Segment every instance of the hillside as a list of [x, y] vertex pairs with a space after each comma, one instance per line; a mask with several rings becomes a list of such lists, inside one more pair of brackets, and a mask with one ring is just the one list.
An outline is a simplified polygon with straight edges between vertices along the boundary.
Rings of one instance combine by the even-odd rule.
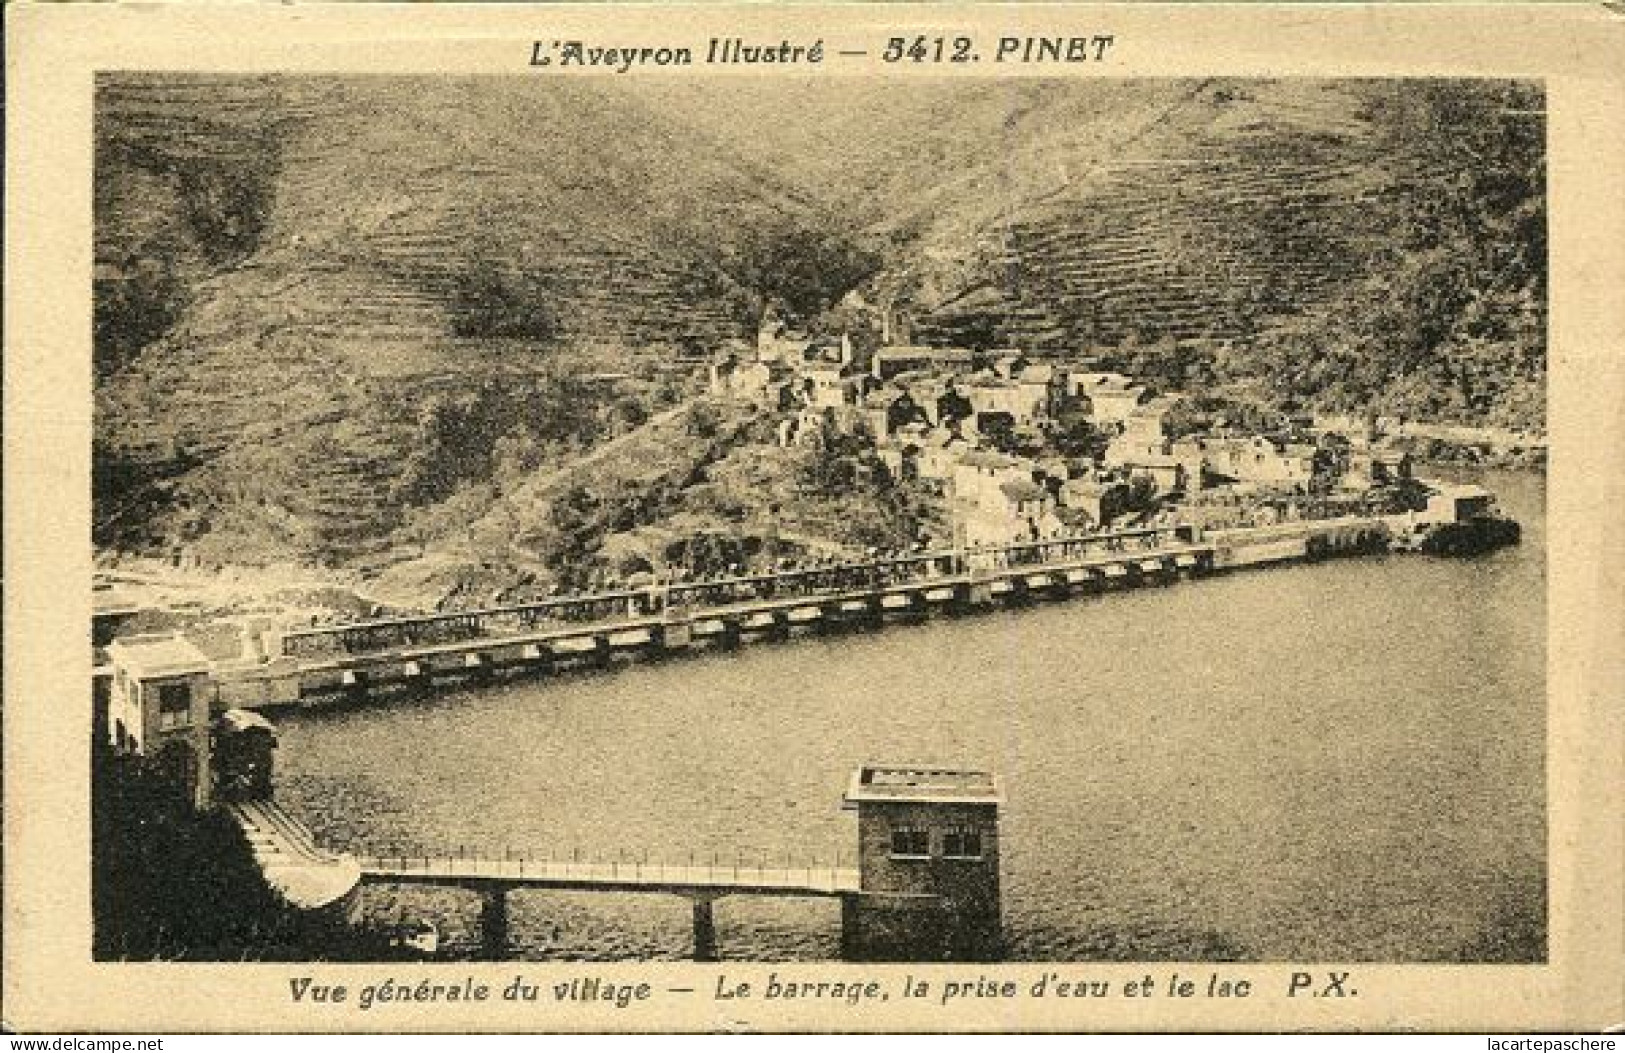
[[[545, 392], [554, 381], [515, 376], [622, 370], [628, 355], [652, 348], [665, 359], [709, 349], [745, 331], [736, 291], [714, 264], [724, 236], [801, 207], [794, 194], [760, 172], [610, 96], [585, 88], [525, 93], [495, 81], [299, 80], [120, 76], [101, 84], [98, 159], [99, 445], [109, 489], [129, 491], [155, 474], [171, 476], [167, 516], [136, 534], [124, 520], [98, 515], [108, 540], [247, 538], [281, 555], [347, 554], [385, 535], [399, 517], [398, 466], [425, 445], [423, 401], [467, 394], [493, 375]], [[529, 328], [504, 325], [503, 310], [516, 296], [530, 298]]]
[[[1542, 427], [1544, 348], [1544, 124], [1539, 89], [1509, 82], [1289, 81], [1145, 81], [1087, 84], [1037, 80], [1015, 83], [790, 85], [776, 92], [741, 93], [708, 110], [679, 100], [709, 131], [800, 175], [813, 191], [885, 237], [891, 248], [887, 269], [865, 290], [873, 301], [895, 305], [922, 342], [1013, 346], [1043, 353], [1094, 353], [1119, 365], [1144, 367], [1154, 353], [1191, 352], [1218, 378], [1280, 380], [1282, 400], [1325, 408]], [[1392, 278], [1409, 273], [1413, 288], [1449, 287], [1397, 318]], [[775, 136], [771, 128], [786, 99], [807, 119]], [[1397, 331], [1418, 333], [1406, 347], [1388, 338]], [[1446, 260], [1463, 273], [1440, 275]]]
[[805, 314], [849, 289], [890, 310], [913, 339], [1089, 356], [1169, 379], [1259, 383], [1285, 406], [1537, 426], [1544, 420], [1544, 214], [1542, 101], [1536, 89], [1496, 82], [1294, 81], [717, 81], [219, 77], [115, 74], [98, 84], [96, 219], [97, 543], [129, 550], [183, 546], [213, 560], [369, 561], [438, 529], [519, 515], [521, 530], [550, 521], [551, 480], [580, 453], [631, 434], [693, 393], [693, 362], [750, 333], [766, 295], [800, 297]]

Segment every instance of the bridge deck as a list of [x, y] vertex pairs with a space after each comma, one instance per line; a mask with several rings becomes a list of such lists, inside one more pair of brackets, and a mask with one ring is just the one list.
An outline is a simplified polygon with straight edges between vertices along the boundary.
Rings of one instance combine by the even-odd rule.
[[[677, 609], [667, 612], [543, 626], [520, 632], [481, 634], [442, 643], [399, 644], [353, 653], [298, 658], [294, 663], [297, 671], [306, 674], [360, 668], [383, 661], [402, 661], [498, 648], [531, 645], [545, 646], [576, 639], [654, 629], [670, 625], [674, 619], [693, 623], [719, 618], [781, 613], [804, 607], [881, 598], [890, 595], [964, 586], [981, 581], [1078, 572], [1107, 572], [1116, 567], [1210, 555], [1215, 546], [1203, 543], [1185, 543], [1080, 556], [1037, 563], [918, 576], [908, 581], [870, 585], [852, 589], [762, 597]], [[288, 675], [288, 669], [246, 671], [239, 674], [240, 679]], [[335, 633], [364, 626], [353, 625], [325, 631]]]
[[687, 895], [836, 896], [859, 892], [859, 874], [856, 869], [824, 866], [777, 868], [749, 866], [667, 864], [631, 862], [618, 863], [500, 859], [362, 857], [358, 859], [364, 881], [387, 883], [492, 885], [578, 891], [662, 892]]

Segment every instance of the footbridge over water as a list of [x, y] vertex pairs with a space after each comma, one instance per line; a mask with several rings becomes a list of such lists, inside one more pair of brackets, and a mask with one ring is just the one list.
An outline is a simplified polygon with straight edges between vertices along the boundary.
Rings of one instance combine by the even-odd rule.
[[815, 866], [773, 868], [757, 865], [673, 864], [627, 861], [536, 860], [506, 855], [502, 858], [366, 856], [357, 859], [363, 883], [432, 885], [467, 889], [481, 894], [480, 932], [482, 957], [495, 961], [505, 957], [509, 939], [508, 893], [521, 889], [580, 892], [660, 893], [688, 898], [693, 905], [693, 958], [703, 961], [716, 959], [716, 928], [713, 903], [727, 895], [794, 897], [853, 898], [863, 892], [859, 869]]
[[481, 896], [480, 929], [481, 957], [497, 961], [507, 956], [509, 940], [509, 893], [522, 889], [570, 892], [655, 893], [685, 897], [692, 902], [695, 959], [716, 959], [715, 900], [728, 895], [840, 898], [849, 913], [855, 904], [847, 904], [864, 891], [857, 866], [770, 866], [742, 862], [669, 864], [622, 860], [536, 859], [508, 853], [487, 859], [469, 855], [351, 855], [322, 848], [308, 828], [269, 798], [227, 802], [222, 808], [239, 828], [268, 889], [287, 906], [306, 913], [336, 910], [351, 920], [358, 912], [356, 892], [367, 884], [426, 885], [466, 889]]
[[1001, 945], [998, 811], [1003, 797], [996, 777], [985, 771], [930, 765], [864, 765], [854, 772], [843, 799], [844, 807], [857, 813], [857, 850], [853, 866], [808, 866], [702, 862], [683, 864], [536, 859], [504, 853], [500, 856], [373, 855], [357, 859], [362, 882], [391, 885], [430, 885], [466, 889], [480, 894], [480, 954], [498, 960], [509, 954], [509, 894], [526, 889], [573, 892], [656, 893], [686, 897], [692, 904], [694, 958], [714, 961], [718, 953], [714, 901], [729, 896], [837, 898], [841, 903], [840, 951], [843, 958], [996, 958]]
[[664, 894], [686, 898], [691, 902], [695, 960], [715, 960], [718, 951], [714, 902], [728, 896], [838, 899], [841, 905], [840, 945], [842, 957], [995, 957], [1001, 944], [998, 811], [1002, 798], [995, 776], [982, 771], [913, 764], [860, 767], [854, 774], [842, 801], [858, 817], [855, 865], [783, 865], [690, 861], [686, 864], [529, 858], [521, 855], [348, 854], [330, 851], [266, 793], [254, 792], [220, 806], [239, 827], [267, 886], [289, 906], [301, 912], [335, 914], [353, 924], [362, 916], [361, 890], [368, 885], [426, 885], [468, 890], [480, 896], [479, 952], [487, 960], [510, 957], [509, 896], [516, 891]]

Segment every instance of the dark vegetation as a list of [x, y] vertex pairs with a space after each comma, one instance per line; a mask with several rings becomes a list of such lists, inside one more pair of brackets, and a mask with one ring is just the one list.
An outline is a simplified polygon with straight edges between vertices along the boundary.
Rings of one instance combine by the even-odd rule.
[[176, 483], [199, 462], [183, 448], [171, 447], [163, 458], [135, 458], [93, 441], [92, 448], [92, 541], [97, 545], [131, 544], [142, 546], [163, 544], [163, 535], [152, 528], [174, 510]]
[[[622, 456], [612, 458], [588, 472], [572, 472], [549, 494], [542, 516], [516, 518], [514, 544], [524, 553], [542, 563], [564, 589], [593, 585], [619, 570], [604, 549], [606, 539], [656, 525], [685, 509], [692, 489], [704, 481], [706, 469], [733, 447], [750, 421], [738, 412], [725, 413], [712, 404], [698, 402], [690, 406], [677, 421], [649, 439], [649, 445], [635, 445]], [[658, 561], [668, 553], [650, 553]]]
[[815, 505], [822, 503], [837, 511], [834, 521], [817, 524], [825, 535], [858, 548], [903, 549], [920, 539], [921, 531], [932, 519], [932, 505], [912, 484], [892, 478], [866, 442], [826, 425], [800, 465], [797, 482], [801, 494]]
[[93, 332], [94, 366], [98, 375], [112, 372], [143, 348], [163, 335], [177, 319], [186, 302], [186, 286], [174, 273], [154, 261], [137, 262], [132, 274], [116, 278], [97, 278], [93, 284]]
[[[190, 303], [191, 284], [209, 272], [233, 266], [252, 255], [269, 214], [276, 170], [274, 150], [259, 140], [246, 146], [252, 163], [172, 154], [149, 146], [104, 138], [98, 141], [95, 160], [98, 215], [114, 223], [123, 218], [109, 192], [120, 182], [139, 176], [145, 192], [136, 206], [147, 212], [133, 239], [127, 235], [116, 251], [98, 251], [99, 272], [93, 281], [93, 344], [97, 374], [110, 373], [169, 330]], [[153, 213], [168, 217], [169, 223], [152, 224]]]
[[296, 959], [308, 956], [293, 930], [293, 920], [275, 905], [234, 825], [220, 813], [195, 814], [162, 755], [154, 758], [115, 758], [99, 747], [92, 777], [92, 887], [96, 960], [229, 960], [249, 957]]
[[178, 790], [177, 772], [162, 753], [154, 758], [116, 757], [102, 745], [93, 748], [91, 792], [91, 887], [93, 930], [92, 957], [97, 961], [369, 961], [414, 960], [417, 956], [394, 945], [389, 930], [373, 927], [351, 927], [338, 914], [297, 912], [278, 900], [267, 886], [238, 827], [222, 811], [195, 812], [188, 797]]
[[718, 265], [745, 293], [736, 303], [740, 319], [753, 328], [770, 302], [782, 305], [795, 323], [814, 321], [849, 291], [881, 270], [883, 257], [831, 217], [786, 216], [759, 229], [743, 231], [739, 242], [725, 251]]
[[[262, 168], [245, 169], [233, 164], [187, 159], [183, 165], [170, 161], [159, 162], [157, 170], [172, 173], [177, 180], [180, 197], [185, 206], [185, 219], [207, 262], [216, 267], [231, 266], [244, 259], [255, 249], [268, 214], [275, 170]], [[259, 155], [262, 162], [271, 160], [275, 155], [266, 150]]]
[[538, 375], [489, 377], [461, 391], [432, 393], [419, 402], [385, 396], [385, 414], [409, 421], [413, 436], [393, 487], [392, 501], [415, 507], [448, 499], [460, 486], [498, 476], [515, 480], [570, 451], [587, 448], [603, 436], [636, 424], [647, 414], [646, 402], [635, 398], [607, 399], [567, 372], [555, 371]]
[[1393, 236], [1374, 253], [1365, 275], [1311, 314], [1237, 346], [1228, 367], [1266, 381], [1286, 404], [1423, 419], [1494, 424], [1540, 430], [1544, 425], [1546, 246], [1544, 99], [1536, 87], [1496, 84], [1474, 92], [1422, 81], [1404, 101], [1378, 96], [1370, 105], [1385, 150], [1421, 158], [1439, 177], [1402, 190], [1382, 211]]
[[505, 338], [541, 342], [551, 341], [561, 336], [560, 324], [554, 304], [557, 292], [544, 274], [525, 271], [514, 265], [480, 257], [456, 279], [451, 301], [452, 329], [457, 336], [471, 338]]

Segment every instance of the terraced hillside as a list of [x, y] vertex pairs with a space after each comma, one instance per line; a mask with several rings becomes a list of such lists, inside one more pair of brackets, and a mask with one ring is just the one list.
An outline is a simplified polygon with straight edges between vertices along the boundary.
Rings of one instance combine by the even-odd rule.
[[946, 210], [921, 230], [917, 260], [894, 268], [890, 293], [913, 303], [919, 337], [934, 342], [983, 339], [1042, 352], [1067, 352], [1165, 340], [1244, 340], [1279, 321], [1326, 303], [1387, 258], [1399, 221], [1459, 174], [1421, 143], [1398, 143], [1374, 103], [1416, 103], [1389, 84], [1350, 82], [1271, 83], [1215, 81], [1168, 87], [1156, 106], [1117, 117], [1122, 138], [1111, 149], [1080, 152], [1058, 144], [1049, 124], [1040, 124], [1029, 156], [1016, 155], [1021, 166], [1065, 170], [1066, 178], [1014, 201], [991, 223], [975, 214], [972, 238], [960, 210]]
[[[1508, 82], [1358, 80], [1035, 82], [789, 85], [776, 94], [740, 93], [707, 110], [686, 99], [687, 111], [769, 162], [793, 167], [816, 193], [854, 212], [892, 246], [888, 268], [866, 288], [869, 300], [896, 305], [918, 340], [1136, 358], [1129, 350], [1181, 344], [1215, 350], [1242, 378], [1295, 377], [1284, 397], [1346, 408], [1541, 426], [1544, 353], [1544, 104], [1538, 86]], [[1397, 275], [1421, 289], [1436, 283], [1410, 266], [1432, 256], [1456, 258], [1467, 270], [1440, 303], [1394, 318]], [[1351, 388], [1315, 369], [1311, 358], [1330, 355], [1373, 376]], [[807, 118], [792, 129], [774, 130], [786, 98]], [[1477, 375], [1466, 393], [1453, 392], [1464, 372]], [[1415, 328], [1418, 340], [1380, 338]], [[1382, 319], [1362, 335], [1358, 319]]]
[[[545, 368], [565, 352], [599, 349], [584, 371], [627, 349], [664, 348], [668, 356], [709, 349], [743, 331], [736, 292], [714, 261], [730, 236], [802, 205], [771, 177], [609, 95], [577, 87], [527, 94], [495, 81], [233, 78], [118, 75], [99, 85], [97, 229], [99, 356], [98, 444], [115, 482], [98, 515], [107, 538], [136, 542], [244, 537], [278, 555], [344, 558], [383, 538], [399, 519], [398, 492], [389, 484], [422, 437], [410, 407], [416, 393], [476, 387], [492, 374]], [[486, 334], [468, 320], [492, 275], [523, 282], [547, 325], [534, 331]], [[171, 476], [164, 515], [143, 500], [138, 534], [119, 507], [153, 473]]]
[[[1536, 88], [1499, 82], [1297, 81], [977, 81], [289, 78], [113, 74], [98, 84], [96, 231], [98, 541], [121, 548], [184, 546], [221, 558], [361, 559], [464, 511], [423, 514], [472, 486], [519, 486], [673, 405], [682, 384], [644, 365], [697, 359], [750, 332], [780, 246], [763, 231], [857, 231], [862, 251], [830, 251], [829, 259], [881, 261], [852, 271], [866, 302], [889, 306], [920, 340], [1145, 360], [1146, 351], [1197, 348], [1218, 380], [1254, 380], [1301, 406], [1538, 426], [1543, 413], [1544, 311], [1543, 103]], [[586, 373], [639, 373], [618, 389], [571, 382]]]

